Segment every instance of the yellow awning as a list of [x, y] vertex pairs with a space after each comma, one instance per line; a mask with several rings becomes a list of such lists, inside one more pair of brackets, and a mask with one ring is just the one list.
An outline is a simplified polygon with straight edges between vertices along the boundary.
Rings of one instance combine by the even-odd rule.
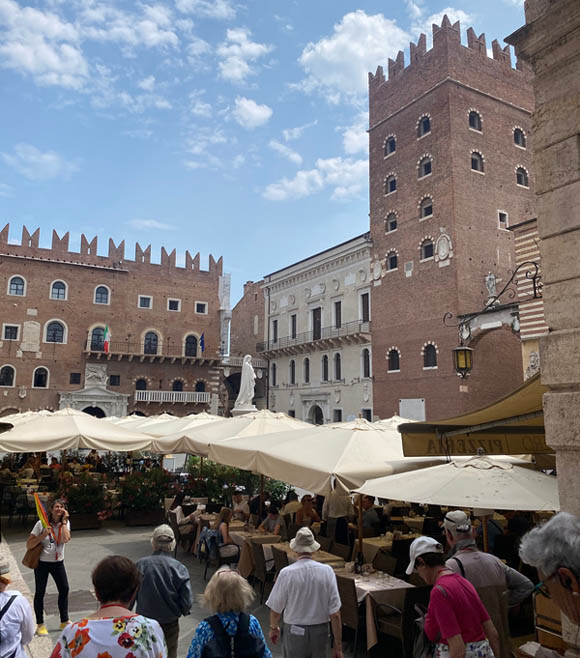
[[399, 425], [398, 429], [402, 436], [404, 456], [475, 455], [481, 448], [486, 454], [495, 455], [548, 454], [554, 451], [545, 443], [545, 436], [542, 397], [547, 388], [541, 384], [539, 373], [511, 393], [492, 404], [479, 410], [453, 418], [435, 422], [406, 423]]

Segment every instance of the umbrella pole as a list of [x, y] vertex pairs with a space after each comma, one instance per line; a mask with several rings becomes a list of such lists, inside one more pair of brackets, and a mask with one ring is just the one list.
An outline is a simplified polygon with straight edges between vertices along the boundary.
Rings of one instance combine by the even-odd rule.
[[488, 524], [488, 516], [484, 516], [482, 521], [483, 525], [483, 542], [484, 552], [489, 552], [489, 547]]
[[264, 476], [262, 473], [260, 476], [260, 489], [259, 506], [259, 510], [260, 520], [262, 519], [263, 511], [263, 505], [264, 483]]
[[203, 467], [204, 457], [202, 456], [200, 457], [199, 472], [199, 477], [202, 478], [203, 474]]
[[359, 494], [358, 499], [357, 512], [358, 540], [358, 545], [356, 558], [356, 562], [361, 566], [363, 562], [363, 521], [362, 498], [362, 494]]

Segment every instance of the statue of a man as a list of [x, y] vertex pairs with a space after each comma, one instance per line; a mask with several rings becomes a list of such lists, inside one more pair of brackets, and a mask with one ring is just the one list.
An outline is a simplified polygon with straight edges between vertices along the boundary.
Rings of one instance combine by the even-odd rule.
[[240, 390], [235, 403], [235, 408], [248, 407], [253, 407], [252, 403], [254, 396], [256, 374], [251, 362], [252, 357], [249, 354], [244, 356], [242, 367]]

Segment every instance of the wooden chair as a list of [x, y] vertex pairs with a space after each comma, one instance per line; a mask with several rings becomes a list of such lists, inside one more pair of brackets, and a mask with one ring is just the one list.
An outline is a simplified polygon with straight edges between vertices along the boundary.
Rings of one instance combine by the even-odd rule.
[[301, 526], [298, 525], [298, 524], [292, 523], [287, 527], [287, 537], [289, 541], [295, 538], [296, 535]]
[[206, 506], [206, 510], [205, 510], [208, 514], [215, 513], [219, 513], [222, 507], [222, 505], [221, 504], [213, 503], [207, 503]]
[[274, 578], [274, 571], [267, 568], [267, 567], [262, 544], [249, 540], [254, 560], [254, 578], [261, 583], [260, 594], [260, 604], [264, 603], [263, 602], [265, 587], [267, 582], [273, 582]]
[[397, 562], [395, 569], [394, 575], [404, 574], [409, 563], [409, 552], [410, 546], [413, 540], [411, 539], [394, 539], [393, 541], [391, 553], [394, 558], [396, 558]]
[[352, 553], [352, 549], [350, 545], [340, 544], [337, 542], [333, 542], [331, 546], [330, 553], [337, 556], [342, 558], [346, 561], [349, 561]]
[[380, 571], [393, 575], [397, 564], [397, 560], [390, 553], [387, 549], [381, 548], [376, 554], [372, 562], [373, 569]]
[[401, 642], [404, 658], [413, 658], [413, 644], [417, 629], [415, 620], [418, 616], [414, 605], [428, 606], [431, 586], [404, 589], [405, 596], [402, 610], [389, 604], [379, 603], [374, 604], [374, 615], [376, 628], [378, 633], [397, 638]]
[[274, 545], [272, 545], [272, 553], [274, 561], [274, 568], [275, 572], [274, 579], [275, 581], [281, 569], [289, 565], [288, 557], [287, 552], [283, 550], [278, 548]]
[[181, 522], [184, 518], [182, 508], [179, 506], [167, 512], [167, 519], [174, 532], [176, 542], [174, 552], [174, 557], [176, 557], [177, 549], [178, 544], [181, 542], [185, 550], [187, 551], [191, 550], [191, 547], [195, 538], [195, 527], [190, 524], [183, 525]]
[[341, 601], [341, 607], [340, 611], [341, 615], [342, 625], [354, 630], [353, 658], [356, 658], [357, 653], [358, 635], [359, 628], [361, 624], [360, 614], [361, 610], [357, 598], [355, 581], [352, 578], [336, 575], [339, 594]]
[[319, 535], [318, 535], [316, 539], [316, 540], [320, 545], [322, 550], [327, 552], [331, 552], [331, 548], [333, 541], [332, 537], [327, 537]]
[[240, 547], [234, 544], [236, 551], [233, 555], [223, 556], [220, 552], [220, 548], [218, 541], [217, 533], [214, 531], [210, 531], [204, 534], [200, 541], [203, 541], [204, 546], [203, 557], [205, 560], [204, 580], [206, 580], [208, 568], [211, 562], [216, 562], [216, 570], [223, 566], [238, 563], [240, 558]]

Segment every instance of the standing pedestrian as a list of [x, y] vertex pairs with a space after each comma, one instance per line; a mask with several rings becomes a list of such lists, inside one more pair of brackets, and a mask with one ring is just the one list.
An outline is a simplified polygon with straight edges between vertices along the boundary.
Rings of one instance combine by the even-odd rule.
[[312, 553], [321, 548], [309, 528], [305, 527], [299, 529], [289, 546], [300, 555], [296, 562], [280, 571], [274, 586], [266, 604], [270, 609], [270, 640], [276, 645], [280, 636], [279, 624], [283, 612], [284, 616], [283, 653], [284, 658], [323, 658], [326, 654], [329, 619], [334, 639], [333, 658], [343, 658], [342, 647], [342, 625], [340, 612], [341, 604], [335, 574], [331, 567], [312, 560]]
[[190, 613], [193, 601], [188, 568], [170, 555], [175, 547], [175, 538], [172, 528], [168, 525], [164, 524], [154, 529], [151, 540], [153, 554], [137, 561], [136, 565], [142, 577], [141, 583], [137, 596], [137, 613], [146, 617], [158, 621], [165, 635], [168, 658], [176, 658], [179, 638], [179, 617]]
[[38, 567], [34, 570], [35, 580], [34, 610], [37, 624], [36, 633], [41, 636], [48, 636], [48, 631], [44, 623], [44, 600], [49, 574], [53, 579], [58, 589], [58, 605], [62, 630], [69, 622], [68, 609], [68, 599], [69, 587], [67, 575], [64, 563], [64, 553], [65, 545], [71, 540], [69, 517], [64, 501], [60, 499], [55, 499], [49, 509], [48, 518], [50, 524], [49, 528], [44, 528], [40, 519], [34, 526], [26, 543], [26, 548], [31, 549], [41, 543], [42, 547]]

